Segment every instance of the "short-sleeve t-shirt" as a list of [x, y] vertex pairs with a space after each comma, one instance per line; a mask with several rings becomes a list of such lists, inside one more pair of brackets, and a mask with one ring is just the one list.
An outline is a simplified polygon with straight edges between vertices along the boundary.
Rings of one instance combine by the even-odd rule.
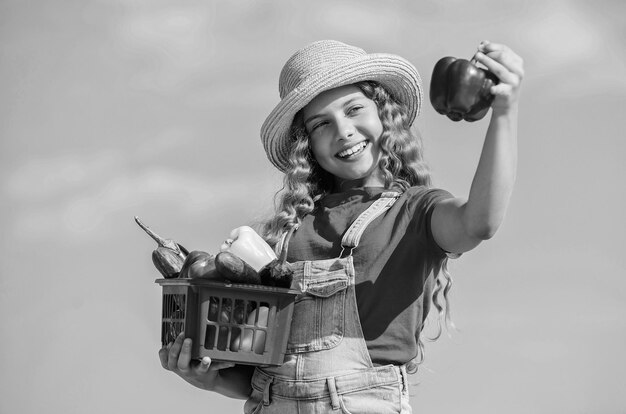
[[[439, 201], [453, 196], [444, 190], [421, 187], [411, 187], [400, 196], [391, 208], [369, 224], [352, 254], [356, 273], [355, 287], [358, 311], [364, 336], [372, 361], [375, 365], [404, 364], [415, 358], [418, 352], [418, 337], [429, 309], [434, 280], [432, 274], [433, 267], [444, 258], [445, 252], [434, 242], [430, 228], [430, 219], [434, 206]], [[339, 257], [341, 253], [341, 238], [353, 221], [387, 190], [381, 187], [364, 187], [327, 195], [316, 202], [314, 211], [305, 217], [299, 229], [293, 234], [288, 247], [288, 261], [319, 260]]]

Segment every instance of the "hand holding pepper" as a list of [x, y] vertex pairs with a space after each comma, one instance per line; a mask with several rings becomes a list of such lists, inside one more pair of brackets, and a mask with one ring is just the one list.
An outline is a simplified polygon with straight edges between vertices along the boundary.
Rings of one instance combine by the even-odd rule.
[[[471, 61], [449, 57], [445, 57], [439, 60], [434, 68], [431, 80], [430, 99], [435, 110], [439, 113], [447, 116], [454, 121], [464, 120], [472, 122], [483, 118], [498, 96], [508, 95], [519, 86], [523, 74], [521, 58], [505, 46], [484, 41], [479, 46], [477, 52]], [[478, 67], [476, 63], [482, 63], [488, 70]], [[495, 103], [499, 108], [502, 98]]]
[[491, 72], [497, 76], [499, 80], [498, 84], [491, 87], [490, 91], [494, 96], [492, 107], [494, 112], [499, 113], [517, 110], [521, 83], [524, 76], [523, 59], [508, 47], [502, 44], [494, 43], [483, 41], [479, 46], [474, 58], [478, 62], [483, 65]]

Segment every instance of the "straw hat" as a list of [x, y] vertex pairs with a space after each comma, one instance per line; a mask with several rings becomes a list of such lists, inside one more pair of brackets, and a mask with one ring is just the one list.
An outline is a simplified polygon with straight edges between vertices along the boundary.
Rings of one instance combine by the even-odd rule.
[[289, 136], [290, 128], [296, 113], [323, 91], [362, 81], [375, 81], [383, 85], [396, 100], [406, 105], [411, 125], [420, 110], [423, 96], [421, 79], [415, 67], [408, 61], [397, 55], [378, 53], [368, 54], [362, 49], [333, 40], [322, 40], [310, 44], [292, 55], [282, 69], [279, 80], [279, 91], [281, 100], [264, 122], [261, 129], [261, 137], [267, 156], [274, 166], [284, 172], [288, 168], [292, 142]]

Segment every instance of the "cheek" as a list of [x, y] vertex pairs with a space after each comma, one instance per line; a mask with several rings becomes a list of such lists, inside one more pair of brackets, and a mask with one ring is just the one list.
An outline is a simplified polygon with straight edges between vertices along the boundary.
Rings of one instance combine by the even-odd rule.
[[379, 139], [383, 131], [383, 127], [381, 122], [377, 117], [372, 119], [368, 122], [368, 129], [370, 133], [375, 140]]
[[310, 146], [311, 152], [312, 155], [315, 160], [319, 160], [319, 144], [318, 146], [315, 142], [311, 142]]
[[311, 141], [311, 146], [310, 144], [312, 154], [315, 159], [319, 162], [325, 157], [327, 157], [329, 152], [329, 147], [325, 141], [321, 139], [316, 139]]

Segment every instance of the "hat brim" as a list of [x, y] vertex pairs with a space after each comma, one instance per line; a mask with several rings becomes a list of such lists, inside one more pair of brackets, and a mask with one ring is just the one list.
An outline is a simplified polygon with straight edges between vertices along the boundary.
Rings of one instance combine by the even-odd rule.
[[292, 142], [289, 135], [292, 122], [297, 113], [320, 93], [330, 89], [363, 81], [376, 81], [383, 85], [394, 98], [407, 107], [409, 119], [411, 125], [419, 113], [423, 98], [421, 79], [416, 69], [411, 63], [397, 55], [376, 53], [359, 56], [340, 65], [331, 66], [325, 71], [319, 71], [315, 76], [311, 76], [305, 80], [280, 101], [266, 119], [261, 128], [261, 137], [267, 156], [274, 166], [284, 172], [288, 169]]

